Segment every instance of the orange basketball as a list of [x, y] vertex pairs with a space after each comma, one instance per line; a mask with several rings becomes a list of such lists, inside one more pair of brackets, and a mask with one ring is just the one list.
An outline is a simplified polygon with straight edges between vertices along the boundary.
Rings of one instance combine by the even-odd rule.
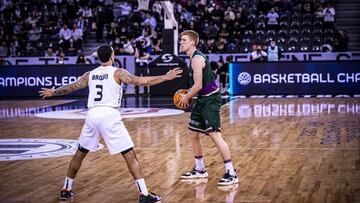
[[[187, 94], [188, 92], [188, 90], [184, 89], [180, 89], [174, 94], [173, 98], [173, 102], [176, 107], [180, 109], [184, 109], [185, 108], [181, 108], [179, 105], [179, 101], [180, 101], [182, 96], [180, 95], [183, 94]], [[189, 101], [189, 106], [192, 102], [192, 97]]]

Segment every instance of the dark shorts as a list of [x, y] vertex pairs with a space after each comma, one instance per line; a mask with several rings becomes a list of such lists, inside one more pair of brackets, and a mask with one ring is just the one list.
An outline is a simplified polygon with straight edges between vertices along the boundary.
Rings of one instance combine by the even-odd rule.
[[220, 116], [221, 98], [220, 93], [215, 93], [211, 95], [206, 97], [204, 96], [199, 96], [195, 105], [192, 110], [188, 127], [190, 130], [203, 133], [205, 134], [209, 134], [211, 132], [221, 132], [220, 121]]

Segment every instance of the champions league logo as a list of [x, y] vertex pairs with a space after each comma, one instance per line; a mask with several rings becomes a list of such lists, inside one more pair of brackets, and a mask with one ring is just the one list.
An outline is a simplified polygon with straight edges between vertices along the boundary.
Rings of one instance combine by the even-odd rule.
[[[0, 161], [28, 160], [35, 159], [49, 158], [56, 157], [69, 156], [74, 155], [78, 147], [78, 144], [76, 140], [62, 139], [0, 139]], [[104, 146], [101, 144], [99, 144], [97, 150], [102, 149]]]
[[241, 72], [238, 76], [238, 80], [239, 84], [244, 85], [246, 85], [250, 83], [251, 81], [251, 77], [249, 73], [245, 72]]

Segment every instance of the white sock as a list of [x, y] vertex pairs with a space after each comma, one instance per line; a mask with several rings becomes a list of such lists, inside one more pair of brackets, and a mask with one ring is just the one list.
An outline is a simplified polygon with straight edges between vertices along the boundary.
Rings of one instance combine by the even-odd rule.
[[141, 179], [135, 180], [135, 182], [139, 192], [146, 196], [149, 194], [144, 180], [143, 178]]
[[232, 160], [226, 160], [225, 162], [224, 160], [225, 168], [225, 172], [229, 171], [229, 174], [233, 176], [235, 175], [235, 173], [232, 162], [230, 161]]
[[73, 179], [66, 177], [65, 180], [63, 189], [71, 190], [72, 188], [72, 184], [74, 179]]
[[203, 158], [202, 156], [195, 156], [195, 168], [197, 171], [201, 171], [205, 170], [205, 168]]

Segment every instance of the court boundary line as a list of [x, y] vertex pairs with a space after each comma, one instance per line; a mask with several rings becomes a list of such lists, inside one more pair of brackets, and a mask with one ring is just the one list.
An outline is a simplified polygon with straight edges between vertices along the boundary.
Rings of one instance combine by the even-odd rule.
[[[230, 150], [359, 150], [360, 148], [230, 148]], [[135, 149], [151, 150], [154, 149], [164, 149], [168, 150], [171, 149], [184, 150], [188, 150], [193, 148], [147, 148], [135, 147]], [[202, 148], [205, 149], [218, 149], [215, 147], [213, 148]]]

